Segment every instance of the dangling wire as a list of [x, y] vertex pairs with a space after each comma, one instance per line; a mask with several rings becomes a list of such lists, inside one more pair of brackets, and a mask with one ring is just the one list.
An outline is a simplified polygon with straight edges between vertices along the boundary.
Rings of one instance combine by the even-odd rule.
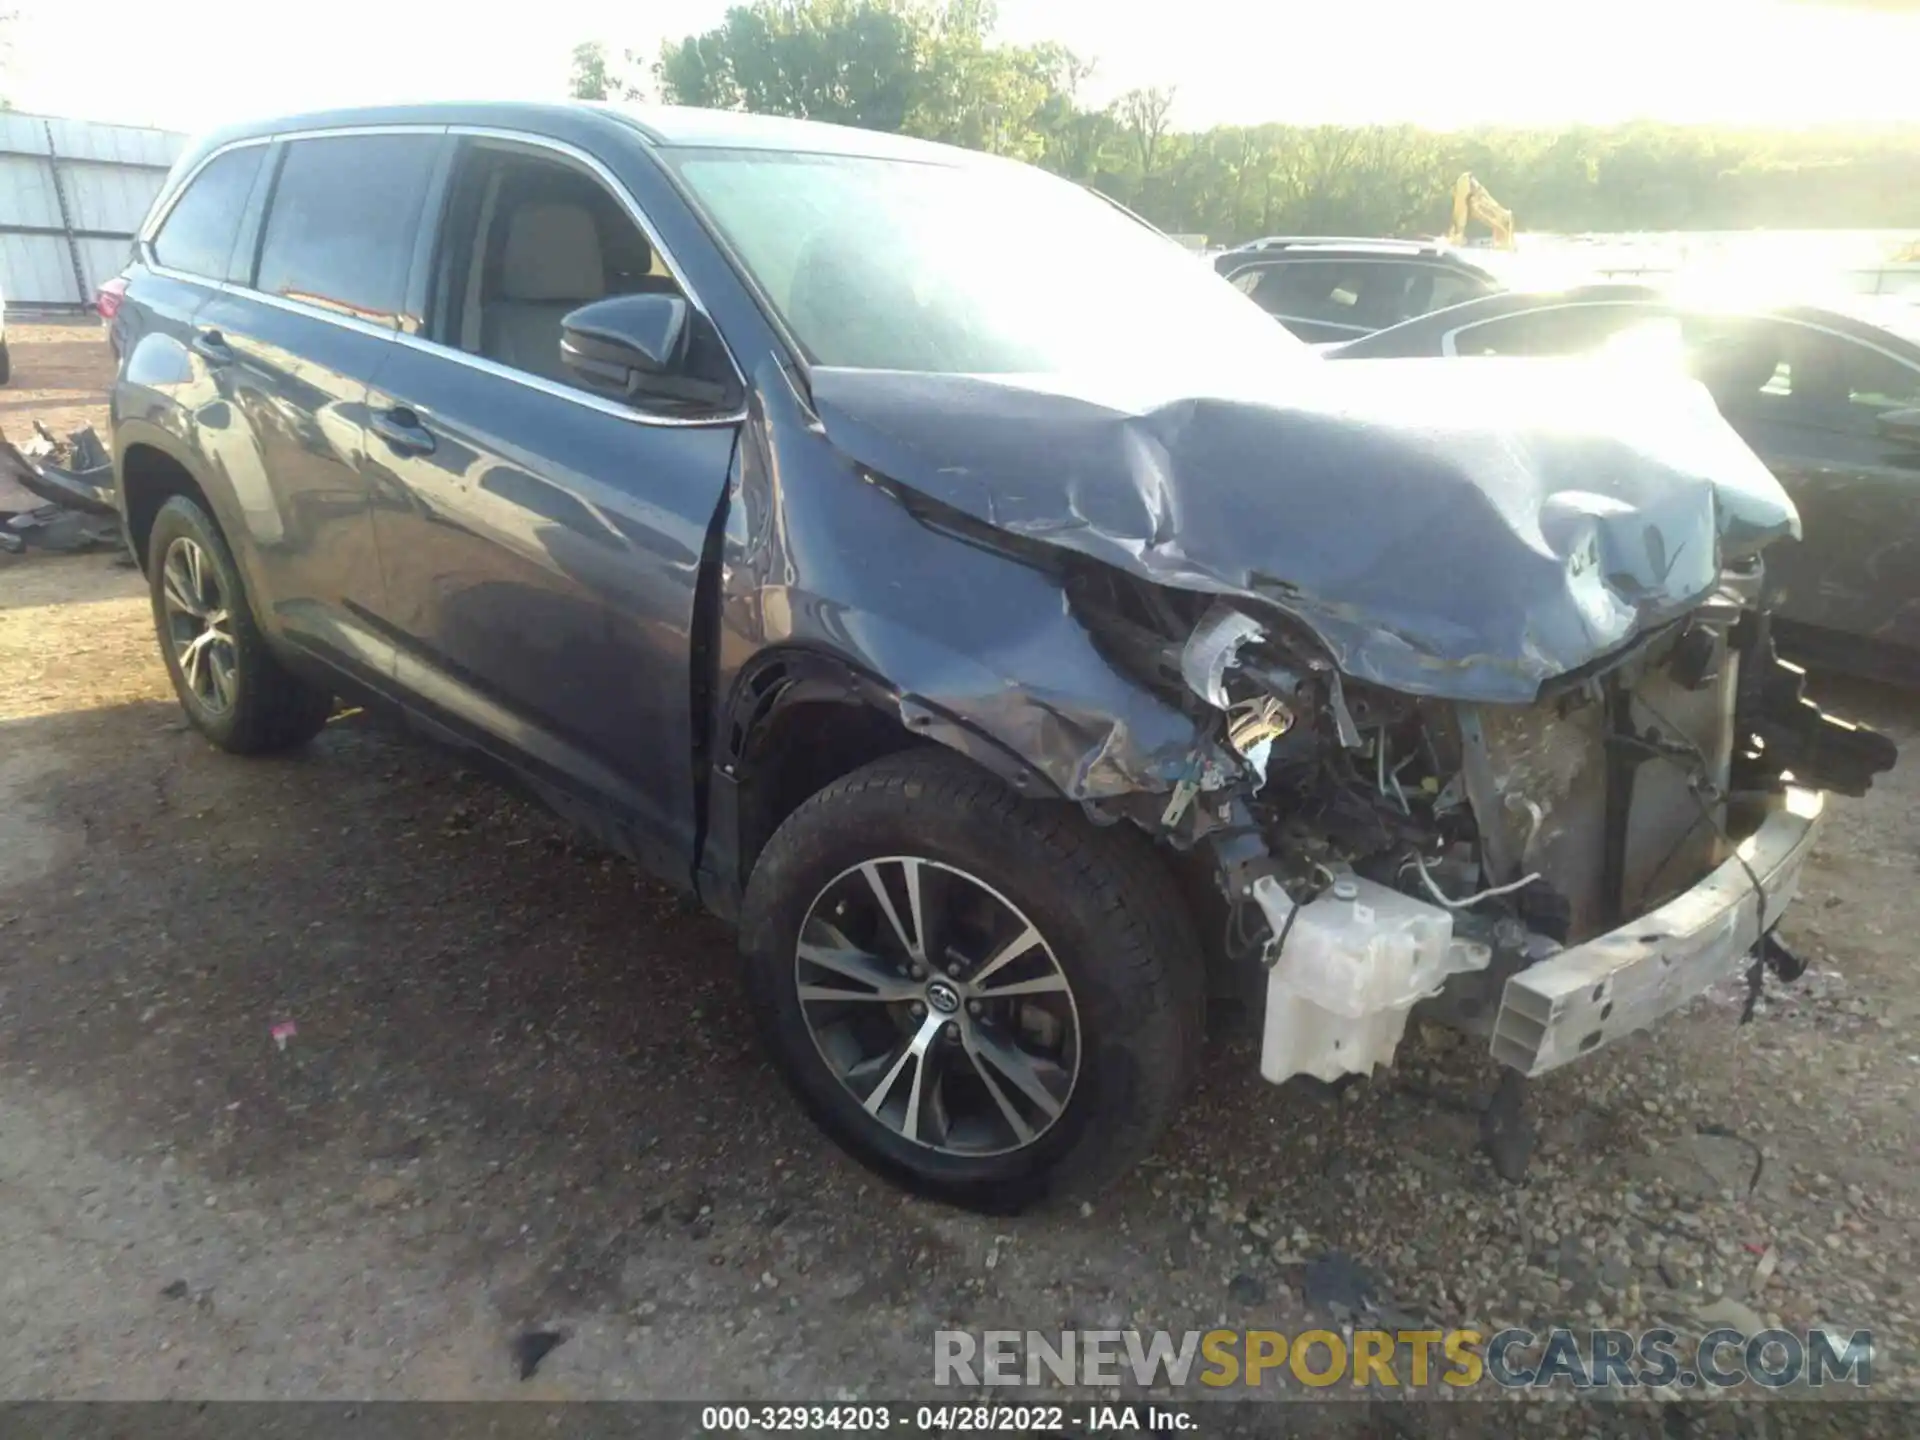
[[1444, 894], [1430, 875], [1423, 860], [1417, 852], [1410, 854], [1410, 861], [1417, 870], [1423, 885], [1436, 902], [1449, 909], [1464, 909], [1488, 899], [1515, 892], [1542, 879], [1542, 873], [1533, 872], [1513, 882], [1485, 889], [1471, 896], [1455, 900]]

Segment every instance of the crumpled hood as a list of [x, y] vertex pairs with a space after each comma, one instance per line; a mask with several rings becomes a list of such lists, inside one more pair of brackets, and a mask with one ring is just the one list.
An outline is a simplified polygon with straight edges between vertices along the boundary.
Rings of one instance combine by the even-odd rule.
[[1544, 360], [1301, 361], [1260, 381], [1144, 371], [1097, 377], [966, 377], [818, 368], [811, 372], [813, 402], [830, 441], [865, 468], [1010, 534], [1071, 549], [1166, 586], [1264, 599], [1315, 630], [1344, 674], [1406, 692], [1472, 701], [1531, 701], [1541, 684], [1615, 650], [1635, 634], [1696, 606], [1715, 589], [1723, 563], [1800, 530], [1791, 500], [1693, 382], [1666, 374], [1636, 375], [1617, 363]]

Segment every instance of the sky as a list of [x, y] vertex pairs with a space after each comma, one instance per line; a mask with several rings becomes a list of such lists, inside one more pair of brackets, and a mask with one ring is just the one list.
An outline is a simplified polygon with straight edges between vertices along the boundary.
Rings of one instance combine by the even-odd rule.
[[[1057, 39], [1099, 63], [1086, 97], [1100, 104], [1133, 85], [1174, 87], [1176, 124], [1416, 122], [1436, 129], [1495, 123], [1542, 125], [1633, 119], [1783, 124], [1920, 119], [1920, 3], [1902, 13], [1801, 0], [1613, 0], [1594, 8], [1553, 0], [1346, 0], [1162, 0], [1000, 0], [1000, 36], [1012, 40]], [[240, 118], [394, 99], [553, 98], [564, 94], [572, 46], [588, 38], [653, 56], [660, 43], [716, 24], [727, 0], [536, 0], [533, 4], [404, 0], [18, 0], [3, 88], [18, 110], [193, 131]]]

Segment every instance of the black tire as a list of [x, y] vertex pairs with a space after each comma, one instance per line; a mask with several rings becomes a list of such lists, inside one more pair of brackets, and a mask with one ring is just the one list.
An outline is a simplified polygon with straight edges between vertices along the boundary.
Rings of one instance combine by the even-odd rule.
[[10, 352], [6, 341], [0, 339], [0, 387], [10, 382]]
[[[159, 509], [149, 537], [147, 570], [157, 635], [173, 686], [189, 721], [218, 748], [234, 754], [267, 754], [298, 747], [315, 737], [333, 711], [333, 696], [287, 669], [269, 649], [254, 618], [237, 566], [219, 528], [199, 505], [185, 496], [174, 496]], [[231, 703], [210, 705], [187, 679], [177, 650], [168, 610], [166, 565], [176, 541], [195, 543], [210, 565], [225, 612], [232, 662], [230, 669]]]
[[[876, 761], [817, 793], [784, 821], [759, 856], [744, 898], [741, 935], [753, 1008], [779, 1067], [807, 1110], [853, 1156], [897, 1184], [970, 1209], [1009, 1214], [1044, 1200], [1094, 1193], [1151, 1151], [1179, 1109], [1203, 1044], [1205, 983], [1199, 945], [1171, 875], [1144, 836], [1125, 828], [1095, 829], [1069, 805], [1024, 799], [987, 772], [948, 751], [918, 749]], [[994, 1155], [958, 1154], [917, 1142], [869, 1115], [823, 1056], [800, 1000], [797, 946], [815, 899], [862, 862], [905, 855], [959, 870], [990, 887], [1046, 938], [1047, 953], [1069, 984], [1077, 1034], [1078, 1073], [1063, 1109], [1030, 1144]]]

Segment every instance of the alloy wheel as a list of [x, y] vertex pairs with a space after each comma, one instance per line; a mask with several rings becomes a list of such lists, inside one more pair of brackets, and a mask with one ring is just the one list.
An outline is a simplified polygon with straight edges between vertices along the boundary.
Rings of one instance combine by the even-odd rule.
[[1077, 1079], [1082, 1051], [1079, 1017], [1068, 978], [1043, 935], [1011, 901], [976, 876], [934, 860], [896, 856], [868, 860], [841, 873], [815, 897], [800, 930], [794, 973], [802, 1012], [818, 1052], [840, 1082], [868, 1114], [908, 1141], [956, 1156], [981, 1157], [1008, 1153], [1037, 1142], [1065, 1112]]
[[237, 688], [237, 654], [230, 629], [229, 610], [216, 568], [200, 542], [182, 535], [168, 546], [162, 567], [162, 592], [167, 632], [183, 680], [201, 707], [210, 714], [223, 714], [234, 706]]

